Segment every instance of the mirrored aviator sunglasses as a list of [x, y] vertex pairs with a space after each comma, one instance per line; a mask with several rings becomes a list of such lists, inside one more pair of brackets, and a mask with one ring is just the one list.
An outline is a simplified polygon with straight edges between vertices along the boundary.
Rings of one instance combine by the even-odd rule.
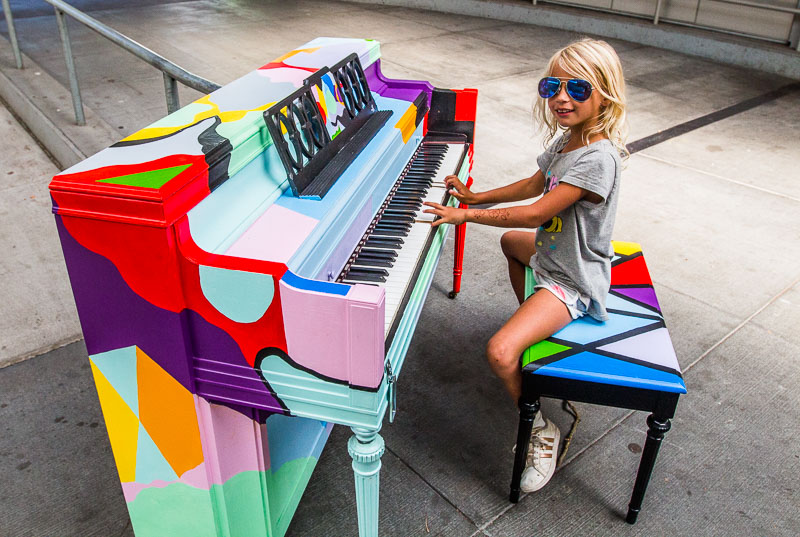
[[568, 95], [577, 102], [584, 102], [589, 99], [593, 90], [591, 83], [585, 80], [576, 78], [565, 80], [555, 77], [545, 77], [540, 80], [538, 87], [539, 95], [543, 98], [548, 99], [553, 97], [559, 93], [562, 84], [566, 84], [566, 90]]

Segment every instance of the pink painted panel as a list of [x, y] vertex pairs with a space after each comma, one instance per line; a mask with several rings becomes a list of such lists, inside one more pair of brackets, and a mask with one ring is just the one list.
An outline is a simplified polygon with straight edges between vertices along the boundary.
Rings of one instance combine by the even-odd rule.
[[345, 296], [298, 289], [280, 281], [281, 302], [289, 357], [299, 365], [323, 376], [360, 386], [373, 388], [378, 387], [382, 379], [384, 355], [383, 349], [384, 311], [384, 290], [375, 286], [355, 285]]
[[318, 223], [318, 220], [281, 206], [277, 204], [273, 204], [231, 245], [225, 253], [232, 256], [286, 263]]
[[265, 460], [265, 453], [268, 457], [268, 450], [263, 450], [261, 445], [266, 444], [266, 436], [262, 437], [262, 430], [258, 423], [242, 414], [222, 405], [210, 404], [202, 398], [196, 396], [196, 405], [207, 473], [210, 484], [223, 484], [233, 476], [246, 471], [265, 471], [269, 466], [269, 459]]

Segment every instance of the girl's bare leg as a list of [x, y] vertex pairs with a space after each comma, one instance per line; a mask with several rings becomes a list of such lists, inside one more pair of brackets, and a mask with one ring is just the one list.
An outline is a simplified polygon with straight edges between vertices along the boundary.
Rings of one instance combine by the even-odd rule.
[[507, 259], [509, 276], [515, 294], [520, 304], [524, 302], [525, 278], [525, 271], [529, 263], [532, 256], [536, 251], [535, 244], [535, 232], [515, 231], [506, 232], [501, 238], [501, 247], [503, 252]]
[[545, 289], [540, 289], [525, 301], [505, 324], [489, 341], [487, 347], [487, 356], [489, 364], [494, 373], [502, 380], [507, 391], [516, 405], [521, 394], [521, 373], [519, 359], [525, 349], [558, 331], [572, 320], [571, 316], [565, 304], [549, 291]]

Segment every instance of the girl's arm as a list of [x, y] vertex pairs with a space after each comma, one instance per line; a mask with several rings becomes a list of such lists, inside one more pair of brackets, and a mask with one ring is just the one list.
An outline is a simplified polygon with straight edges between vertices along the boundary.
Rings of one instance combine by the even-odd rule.
[[468, 205], [509, 202], [526, 200], [541, 195], [544, 189], [544, 175], [539, 169], [534, 175], [511, 184], [484, 192], [475, 193], [470, 190], [453, 174], [445, 178], [446, 187], [455, 198]]
[[565, 183], [561, 183], [533, 204], [505, 208], [489, 209], [464, 209], [444, 206], [434, 203], [428, 202], [424, 204], [432, 208], [423, 211], [441, 217], [432, 223], [433, 228], [446, 222], [456, 225], [466, 222], [475, 222], [500, 227], [510, 227], [536, 228], [548, 222], [560, 212], [583, 198], [591, 192], [576, 186]]

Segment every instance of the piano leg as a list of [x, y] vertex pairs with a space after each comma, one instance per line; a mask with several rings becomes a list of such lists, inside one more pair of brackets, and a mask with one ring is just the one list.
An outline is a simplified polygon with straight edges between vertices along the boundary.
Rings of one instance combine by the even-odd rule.
[[[453, 276], [453, 289], [447, 296], [453, 300], [460, 291], [463, 262], [464, 245], [466, 228], [466, 222], [456, 226], [455, 235], [455, 254]], [[462, 205], [463, 208], [467, 208], [467, 205]]]
[[348, 443], [348, 451], [353, 460], [352, 466], [354, 471], [358, 520], [359, 537], [378, 537], [379, 496], [379, 480], [381, 464], [381, 457], [385, 450], [385, 444], [383, 439], [378, 433], [378, 429], [369, 429], [352, 427], [353, 434]]
[[[463, 259], [465, 240], [466, 222], [456, 226], [455, 235], [454, 261], [453, 280], [453, 289], [447, 296], [453, 300], [460, 291], [463, 266]], [[473, 182], [472, 177], [469, 177], [465, 187], [470, 188]], [[468, 205], [462, 203], [460, 207], [464, 209], [468, 209]]]

